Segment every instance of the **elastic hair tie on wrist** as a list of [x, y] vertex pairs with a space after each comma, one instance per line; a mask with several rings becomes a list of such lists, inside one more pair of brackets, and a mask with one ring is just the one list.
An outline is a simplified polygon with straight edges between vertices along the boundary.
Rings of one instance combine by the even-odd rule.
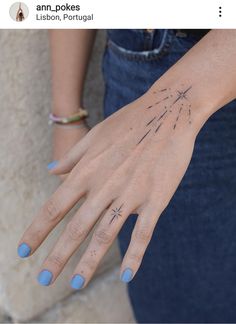
[[54, 124], [52, 123], [61, 124], [68, 124], [77, 122], [88, 117], [88, 113], [87, 110], [80, 108], [78, 112], [70, 116], [66, 117], [61, 117], [57, 116], [52, 113], [49, 114], [49, 124]]

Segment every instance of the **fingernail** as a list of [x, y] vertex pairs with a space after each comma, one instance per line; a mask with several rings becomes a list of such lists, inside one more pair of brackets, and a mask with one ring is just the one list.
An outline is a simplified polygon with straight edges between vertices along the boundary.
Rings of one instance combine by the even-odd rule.
[[71, 281], [71, 283], [70, 283], [72, 288], [77, 289], [81, 289], [83, 286], [85, 281], [84, 277], [78, 274], [74, 275]]
[[51, 162], [47, 165], [48, 170], [50, 170], [54, 168], [58, 163], [58, 161], [56, 160]]
[[133, 272], [130, 268], [126, 268], [123, 272], [121, 276], [121, 281], [122, 281], [126, 283], [132, 280], [133, 276]]
[[37, 279], [38, 279], [39, 284], [43, 286], [48, 286], [51, 282], [53, 274], [52, 276], [52, 274], [49, 270], [45, 269], [46, 270], [42, 270], [39, 274]]
[[26, 243], [23, 243], [19, 245], [17, 251], [19, 256], [22, 258], [28, 257], [30, 255], [31, 249]]

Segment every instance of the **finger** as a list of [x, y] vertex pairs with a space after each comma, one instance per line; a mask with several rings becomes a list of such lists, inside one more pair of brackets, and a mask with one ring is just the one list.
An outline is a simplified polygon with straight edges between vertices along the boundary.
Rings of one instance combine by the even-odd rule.
[[80, 289], [86, 286], [93, 275], [103, 257], [114, 241], [117, 235], [125, 221], [130, 214], [134, 209], [132, 206], [122, 201], [115, 200], [109, 208], [105, 214], [102, 218], [98, 226], [95, 230], [93, 234], [92, 238], [87, 248], [80, 261], [75, 269], [71, 279], [71, 284], [72, 288], [76, 289]]
[[78, 163], [84, 154], [85, 154], [87, 145], [86, 144], [87, 142], [86, 135], [80, 141], [69, 150], [68, 151], [62, 158], [56, 161], [54, 161], [48, 164], [48, 169], [50, 173], [55, 174], [65, 174], [71, 171], [74, 166]]
[[67, 225], [65, 229], [51, 252], [45, 260], [39, 272], [38, 279], [39, 283], [43, 285], [48, 285], [53, 283], [56, 279], [74, 252], [78, 249], [81, 244], [86, 238], [101, 214], [109, 205], [111, 203], [110, 198], [107, 197], [106, 199], [97, 199], [93, 201], [91, 199], [87, 199], [82, 205], [78, 211], [72, 219]]
[[122, 262], [120, 274], [120, 279], [124, 282], [128, 282], [132, 280], [139, 268], [141, 264], [144, 255], [152, 236], [155, 226], [157, 222], [159, 213], [155, 209], [146, 209], [140, 213], [138, 217], [134, 228], [132, 234], [130, 243]]
[[18, 249], [18, 255], [21, 257], [26, 257], [32, 254], [40, 245], [52, 230], [63, 218], [67, 213], [78, 201], [85, 193], [83, 189], [83, 184], [81, 179], [81, 187], [79, 188], [75, 181], [71, 180], [69, 176], [58, 188], [45, 204], [42, 207], [38, 213], [33, 220], [30, 226], [27, 228], [19, 242]]
[[89, 144], [99, 128], [99, 124], [98, 124], [90, 130], [82, 139], [67, 152], [60, 160], [49, 163], [48, 168], [50, 173], [55, 174], [64, 174], [70, 172], [77, 163], [79, 162], [86, 152], [89, 145]]
[[67, 178], [68, 174], [64, 174], [59, 176], [62, 181], [63, 181]]

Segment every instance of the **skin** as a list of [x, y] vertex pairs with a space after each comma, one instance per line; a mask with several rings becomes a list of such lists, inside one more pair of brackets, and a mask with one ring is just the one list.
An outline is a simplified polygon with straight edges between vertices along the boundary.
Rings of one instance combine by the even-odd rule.
[[[52, 136], [52, 143], [53, 151], [52, 156], [53, 154], [53, 160], [58, 160], [62, 158], [65, 154], [67, 152], [86, 135], [90, 129], [87, 124], [83, 121], [76, 123], [77, 125], [83, 124], [80, 128], [76, 128], [67, 126], [52, 125], [53, 129]], [[61, 180], [65, 179], [66, 175], [60, 175]], [[65, 112], [65, 116], [67, 115]]]
[[31, 255], [37, 249], [47, 236], [79, 199], [85, 197], [82, 205], [66, 227], [39, 270], [48, 269], [53, 273], [53, 283], [71, 256], [79, 247], [93, 227], [95, 223], [99, 223], [86, 250], [79, 261], [71, 278], [76, 274], [82, 274], [85, 279], [84, 287], [89, 283], [99, 263], [115, 239], [122, 226], [131, 213], [138, 213], [138, 219], [131, 237], [130, 244], [121, 265], [120, 274], [126, 268], [132, 269], [134, 275], [138, 270], [154, 229], [162, 212], [167, 206], [178, 186], [190, 162], [197, 134], [210, 116], [221, 107], [236, 97], [236, 69], [234, 65], [236, 46], [236, 30], [214, 30], [207, 35], [166, 73], [142, 96], [97, 125], [59, 161], [58, 165], [50, 172], [54, 174], [64, 174], [70, 172], [66, 179], [43, 206], [23, 235], [19, 243], [25, 242], [32, 248]]
[[[52, 87], [52, 112], [58, 116], [69, 116], [77, 112], [79, 107], [83, 107], [83, 92], [85, 79], [89, 61], [94, 43], [96, 34], [96, 30], [79, 29], [75, 30], [60, 30], [49, 30], [49, 40], [51, 57]], [[89, 130], [88, 125], [83, 121], [79, 121], [78, 125], [82, 124], [81, 128], [62, 127], [54, 124], [53, 127], [52, 141], [53, 145], [53, 160], [58, 160], [81, 139], [82, 139]], [[60, 176], [64, 179], [66, 176]]]

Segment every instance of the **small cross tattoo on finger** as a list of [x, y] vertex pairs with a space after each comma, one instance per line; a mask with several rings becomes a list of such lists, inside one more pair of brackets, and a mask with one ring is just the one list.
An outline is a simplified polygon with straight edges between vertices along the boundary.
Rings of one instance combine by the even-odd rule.
[[123, 204], [118, 208], [112, 209], [111, 217], [112, 215], [112, 217], [109, 223], [110, 225], [115, 219], [119, 219], [117, 218], [122, 216], [122, 210]]

